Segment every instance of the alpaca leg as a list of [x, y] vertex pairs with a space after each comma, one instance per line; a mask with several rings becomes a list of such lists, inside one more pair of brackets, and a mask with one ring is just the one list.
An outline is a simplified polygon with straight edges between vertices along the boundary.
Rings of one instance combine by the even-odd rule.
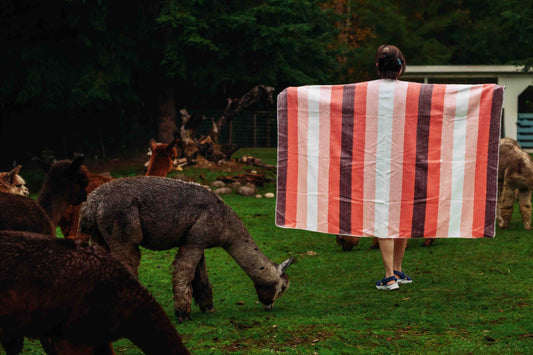
[[[100, 228], [102, 236], [96, 238], [97, 242], [108, 246], [109, 250], [119, 259], [136, 278], [138, 278], [138, 268], [140, 264], [140, 260], [141, 256], [139, 246], [143, 238], [142, 229], [140, 222], [140, 218], [138, 209], [132, 209], [116, 216], [118, 217], [108, 225]], [[111, 232], [102, 232], [108, 230]]]
[[531, 230], [531, 190], [519, 190], [518, 194], [518, 198], [519, 208], [521, 215], [523, 224], [526, 230]]
[[499, 226], [502, 230], [508, 228], [512, 215], [513, 211], [513, 207], [515, 199], [515, 189], [504, 183], [501, 199], [501, 205], [500, 209], [501, 217], [501, 222]]
[[203, 253], [201, 258], [196, 268], [194, 279], [192, 281], [193, 297], [199, 306], [202, 312], [214, 312], [213, 301], [213, 297], [212, 286], [209, 281], [205, 260], [205, 254]]
[[119, 242], [109, 243], [109, 248], [111, 253], [122, 262], [135, 278], [138, 278], [138, 268], [140, 264], [141, 254], [138, 245], [134, 244], [123, 244]]
[[204, 252], [202, 248], [186, 246], [180, 247], [177, 255], [172, 265], [173, 266], [172, 275], [173, 279], [172, 282], [173, 286], [174, 304], [175, 313], [180, 323], [190, 318], [191, 306], [193, 293], [192, 280], [194, 279], [197, 267], [201, 260]]

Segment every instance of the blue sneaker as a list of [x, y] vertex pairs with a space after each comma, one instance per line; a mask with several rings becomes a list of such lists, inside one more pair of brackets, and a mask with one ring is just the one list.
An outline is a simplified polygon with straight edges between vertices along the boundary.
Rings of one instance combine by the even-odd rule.
[[[392, 277], [384, 278], [380, 281], [377, 281], [376, 283], [376, 287], [377, 289], [388, 290], [394, 290], [399, 288], [398, 281], [396, 277], [394, 276], [390, 276]], [[390, 284], [387, 283], [391, 281], [395, 281], [394, 283]]]
[[412, 281], [411, 277], [407, 276], [407, 275], [400, 271], [394, 270], [394, 273], [397, 278], [397, 282], [400, 283], [412, 283]]

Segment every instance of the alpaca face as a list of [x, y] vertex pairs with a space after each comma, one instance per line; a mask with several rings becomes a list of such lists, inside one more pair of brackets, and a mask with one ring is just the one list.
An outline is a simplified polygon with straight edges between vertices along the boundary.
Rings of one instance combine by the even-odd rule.
[[263, 303], [265, 310], [271, 310], [276, 299], [282, 296], [289, 286], [289, 280], [287, 275], [283, 274], [278, 282], [272, 285], [254, 285], [260, 302]]
[[25, 184], [25, 180], [20, 176], [18, 174], [21, 166], [18, 166], [9, 172], [0, 172], [0, 192], [5, 192], [18, 195], [27, 196], [29, 195], [29, 191]]
[[295, 258], [291, 257], [278, 266], [276, 270], [279, 278], [278, 281], [267, 285], [263, 285], [255, 284], [256, 292], [260, 301], [264, 306], [266, 310], [271, 310], [276, 299], [282, 296], [284, 292], [288, 289], [289, 285], [289, 277], [285, 274], [285, 270], [291, 265]]

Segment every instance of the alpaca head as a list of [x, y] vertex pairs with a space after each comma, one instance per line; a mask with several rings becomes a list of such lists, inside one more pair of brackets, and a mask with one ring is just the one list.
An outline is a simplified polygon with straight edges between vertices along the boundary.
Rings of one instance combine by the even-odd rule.
[[78, 205], [87, 200], [86, 188], [88, 184], [88, 177], [87, 170], [82, 164], [85, 157], [81, 156], [72, 161], [68, 160], [64, 160], [58, 161], [52, 165], [45, 179], [41, 193], [41, 195], [58, 196], [63, 195], [67, 197], [67, 203], [74, 205]]
[[149, 143], [150, 144], [151, 156], [149, 163], [148, 168], [146, 175], [165, 176], [171, 171], [173, 166], [173, 162], [177, 157], [177, 151], [176, 146], [179, 140], [177, 137], [174, 141], [168, 144], [158, 143], [152, 138]]
[[288, 267], [293, 262], [294, 258], [292, 257], [285, 261], [281, 264], [277, 266], [276, 270], [278, 274], [279, 278], [278, 280], [268, 284], [263, 285], [255, 284], [256, 292], [260, 301], [264, 306], [266, 310], [271, 310], [276, 299], [282, 296], [284, 292], [288, 289], [289, 285], [289, 279], [285, 272]]
[[0, 172], [0, 192], [5, 192], [14, 194], [18, 195], [27, 196], [29, 195], [29, 191], [25, 184], [25, 180], [20, 176], [18, 174], [22, 166], [18, 165], [8, 172]]

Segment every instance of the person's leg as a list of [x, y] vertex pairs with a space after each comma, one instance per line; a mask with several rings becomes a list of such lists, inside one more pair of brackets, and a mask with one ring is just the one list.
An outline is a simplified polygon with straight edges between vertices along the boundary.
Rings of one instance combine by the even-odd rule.
[[[390, 277], [394, 275], [393, 270], [394, 272], [394, 254], [395, 244], [394, 239], [388, 238], [379, 238], [379, 247], [384, 265], [385, 269], [385, 278]], [[387, 284], [394, 284], [393, 280]]]
[[408, 240], [409, 239], [400, 238], [394, 240], [394, 256], [393, 267], [396, 278], [398, 279], [397, 282], [401, 284], [407, 283], [411, 283], [412, 279], [408, 276], [403, 273], [402, 268], [402, 263], [404, 255]]
[[393, 269], [398, 271], [402, 271], [402, 263], [408, 239], [404, 238], [398, 238], [393, 240], [394, 242], [394, 248], [393, 265]]

